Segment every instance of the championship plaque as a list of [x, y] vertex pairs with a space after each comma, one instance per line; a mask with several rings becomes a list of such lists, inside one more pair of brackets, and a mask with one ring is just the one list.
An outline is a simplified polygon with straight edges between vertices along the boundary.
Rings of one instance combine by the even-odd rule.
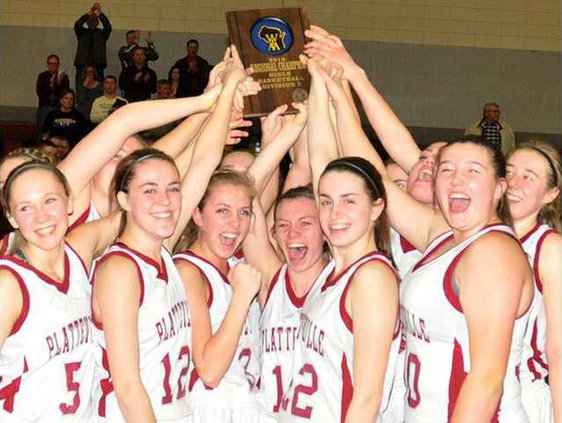
[[[310, 85], [310, 77], [306, 68], [299, 60], [299, 55], [303, 52], [305, 41], [304, 30], [309, 27], [309, 21], [303, 8], [282, 8], [278, 9], [251, 10], [226, 12], [229, 34], [231, 43], [236, 45], [245, 67], [252, 67], [254, 71], [252, 77], [261, 83], [262, 91], [257, 95], [246, 98], [245, 109], [245, 116], [260, 116], [268, 114], [280, 105], [303, 101], [307, 98]], [[294, 108], [289, 108], [288, 113], [294, 112]]]

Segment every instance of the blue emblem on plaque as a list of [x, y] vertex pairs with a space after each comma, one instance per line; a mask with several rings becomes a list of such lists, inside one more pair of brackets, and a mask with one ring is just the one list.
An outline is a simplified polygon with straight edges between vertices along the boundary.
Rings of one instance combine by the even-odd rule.
[[251, 29], [250, 34], [252, 42], [255, 48], [262, 53], [273, 56], [281, 55], [289, 51], [293, 43], [293, 34], [289, 25], [281, 19], [276, 17], [264, 17], [255, 22]]

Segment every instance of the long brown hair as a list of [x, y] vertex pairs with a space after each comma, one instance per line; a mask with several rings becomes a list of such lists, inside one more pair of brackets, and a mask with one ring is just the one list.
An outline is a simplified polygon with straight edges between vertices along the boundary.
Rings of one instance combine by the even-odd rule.
[[331, 171], [343, 172], [347, 172], [357, 176], [363, 180], [365, 190], [372, 202], [382, 198], [384, 204], [383, 209], [380, 215], [374, 223], [374, 236], [376, 245], [379, 250], [390, 256], [390, 228], [389, 219], [386, 211], [387, 201], [386, 192], [380, 175], [370, 162], [360, 157], [344, 157], [330, 162], [323, 171], [322, 176]]
[[[171, 164], [177, 170], [174, 160], [167, 154], [159, 150], [151, 148], [144, 148], [131, 153], [122, 159], [116, 167], [114, 176], [111, 185], [111, 191], [114, 201], [116, 201], [118, 193], [121, 192], [128, 193], [131, 180], [132, 180], [135, 175], [137, 166], [141, 163], [151, 159], [165, 161]], [[117, 203], [121, 211], [121, 218], [118, 236], [121, 236], [127, 223], [126, 214], [121, 208], [118, 202]]]
[[[244, 188], [252, 201], [254, 199], [255, 193], [253, 181], [246, 174], [242, 174], [234, 171], [226, 170], [218, 170], [213, 175], [210, 180], [206, 190], [197, 207], [200, 211], [204, 208], [209, 198], [218, 187], [225, 185], [231, 185]], [[199, 228], [191, 218], [174, 249], [175, 252], [188, 250], [193, 243], [199, 238]]]

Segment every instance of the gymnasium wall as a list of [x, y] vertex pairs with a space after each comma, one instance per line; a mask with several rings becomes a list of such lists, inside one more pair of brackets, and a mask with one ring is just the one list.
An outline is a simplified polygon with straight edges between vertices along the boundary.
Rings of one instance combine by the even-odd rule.
[[[407, 125], [422, 128], [441, 128], [445, 130], [458, 130], [479, 117], [482, 105], [489, 100], [499, 101], [504, 115], [517, 132], [550, 134], [549, 138], [562, 133], [560, 10], [560, 0], [397, 0], [375, 1], [283, 0], [109, 0], [102, 3], [102, 8], [111, 20], [114, 30], [108, 43], [109, 74], [121, 71], [116, 52], [125, 41], [125, 31], [136, 27], [142, 31], [152, 30], [161, 58], [152, 65], [160, 77], [166, 77], [169, 67], [179, 58], [185, 55], [185, 40], [196, 37], [201, 43], [200, 54], [211, 62], [218, 62], [227, 41], [224, 11], [238, 9], [301, 6], [307, 8], [312, 22], [323, 26], [342, 37], [354, 57], [361, 64]], [[73, 62], [76, 42], [72, 28], [74, 21], [90, 7], [92, 2], [77, 0], [1, 0], [0, 36], [2, 44], [0, 104], [1, 120], [32, 120], [36, 99], [34, 88], [37, 73], [45, 69], [46, 55], [57, 52], [61, 58], [61, 69], [66, 69], [74, 82]]]

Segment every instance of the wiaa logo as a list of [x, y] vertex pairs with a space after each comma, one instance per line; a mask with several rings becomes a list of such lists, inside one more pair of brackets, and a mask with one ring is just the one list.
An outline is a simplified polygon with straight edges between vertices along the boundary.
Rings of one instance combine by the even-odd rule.
[[290, 26], [280, 18], [272, 17], [265, 17], [260, 19], [252, 26], [251, 33], [251, 39], [255, 48], [262, 53], [273, 56], [281, 55], [289, 51], [293, 43], [293, 35]]

